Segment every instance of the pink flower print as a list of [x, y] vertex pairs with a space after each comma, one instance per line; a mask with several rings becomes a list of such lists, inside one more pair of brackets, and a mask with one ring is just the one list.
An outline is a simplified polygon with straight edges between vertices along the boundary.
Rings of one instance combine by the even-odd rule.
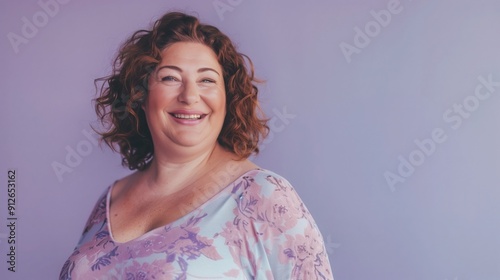
[[288, 191], [289, 188], [292, 188], [289, 184], [285, 183], [285, 181], [283, 179], [274, 177], [275, 176], [268, 175], [266, 178], [266, 180], [275, 186], [277, 191], [284, 191], [284, 192]]
[[[238, 197], [237, 202], [238, 207], [234, 209], [233, 213], [237, 216], [236, 221], [240, 219], [244, 217], [256, 221], [261, 221], [266, 220], [259, 214], [258, 209], [262, 208], [262, 204], [263, 200], [261, 196], [261, 192], [262, 186], [254, 184], [244, 190], [242, 194]], [[238, 221], [234, 224], [240, 225]], [[239, 216], [244, 216], [240, 218]]]
[[[150, 250], [154, 252], [161, 252], [165, 250], [168, 245], [167, 239], [163, 232], [159, 232], [159, 233], [152, 234], [151, 236], [147, 237], [147, 240], [144, 241], [147, 243], [143, 243], [143, 245], [144, 249], [149, 251]], [[150, 242], [147, 242], [148, 239]]]
[[154, 247], [154, 243], [150, 240], [149, 239], [141, 242], [141, 245], [143, 249], [144, 253], [148, 254], [148, 255], [152, 253]]
[[118, 247], [115, 247], [113, 250], [105, 254], [98, 257], [93, 263], [91, 267], [92, 272], [93, 271], [97, 270], [101, 270], [106, 267], [110, 265], [113, 261], [116, 261], [119, 254], [117, 251]]
[[283, 233], [296, 226], [298, 220], [302, 218], [304, 214], [301, 209], [302, 203], [296, 204], [293, 200], [294, 195], [293, 193], [289, 196], [280, 192], [275, 192], [272, 199], [269, 200], [270, 204], [268, 209], [264, 209], [265, 213], [264, 216], [266, 217], [267, 223], [263, 224], [262, 231], [266, 231], [266, 227], [270, 227], [274, 234], [274, 235], [278, 234]]
[[238, 269], [232, 269], [224, 273], [225, 276], [232, 278], [237, 278], [239, 276], [240, 272]]
[[187, 237], [181, 237], [174, 243], [172, 247], [172, 251], [179, 254], [184, 257], [187, 257], [187, 259], [195, 259], [199, 257], [201, 253], [201, 249], [209, 245], [200, 242], [197, 238], [197, 232], [190, 232], [186, 231]]
[[[182, 237], [185, 238], [186, 238], [188, 234], [185, 227], [179, 226], [167, 226], [169, 227], [165, 227], [165, 232], [166, 232], [169, 239], [167, 243], [171, 243], [171, 240], [176, 240]], [[190, 228], [191, 231], [193, 231], [196, 229], [194, 228]]]
[[217, 251], [216, 247], [212, 246], [214, 240], [203, 236], [198, 236], [198, 238], [199, 242], [200, 242], [207, 245], [208, 246], [203, 246], [200, 250], [201, 253], [208, 258], [214, 260], [218, 260], [223, 259]]
[[251, 218], [258, 223], [258, 230], [260, 234], [264, 234], [268, 238], [279, 235], [296, 226], [298, 220], [304, 217], [305, 213], [302, 201], [298, 197], [291, 187], [284, 186], [283, 183], [273, 179], [273, 184], [281, 184], [281, 187], [277, 186], [272, 192], [269, 197], [257, 197], [259, 194], [248, 193], [246, 199], [242, 200], [242, 204], [248, 200], [247, 204], [240, 207], [246, 211], [245, 213], [251, 213]]
[[105, 222], [106, 218], [106, 197], [104, 194], [99, 201], [95, 205], [93, 210], [86, 223], [85, 227], [83, 231], [83, 234], [87, 233], [91, 228], [92, 226], [101, 222]]
[[223, 228], [223, 230], [220, 234], [221, 236], [225, 238], [225, 244], [231, 246], [236, 246], [240, 248], [241, 248], [241, 235], [238, 229], [235, 224], [236, 223], [230, 222], [228, 220]]
[[273, 176], [268, 176], [266, 179], [272, 184], [275, 186], [276, 195], [280, 193], [289, 198], [288, 204], [292, 205], [299, 206], [300, 211], [302, 211], [305, 215], [309, 215], [310, 214], [297, 194], [292, 186], [285, 180], [281, 178], [271, 177]]
[[307, 227], [305, 234], [300, 234], [294, 235], [286, 234], [286, 243], [281, 247], [280, 262], [285, 263], [293, 262], [294, 266], [292, 270], [292, 279], [331, 279], [331, 272], [327, 261], [327, 257], [321, 237], [316, 228], [312, 227]]
[[259, 233], [257, 233], [255, 228], [253, 224], [248, 222], [247, 220], [243, 220], [243, 222], [249, 225], [249, 232], [244, 232], [240, 231], [238, 227], [235, 223], [227, 222], [224, 227], [222, 232], [219, 234], [225, 239], [225, 243], [229, 248], [229, 250], [233, 258], [234, 263], [240, 267], [242, 267], [241, 256], [244, 256], [250, 260], [257, 261], [254, 255], [254, 250], [257, 245]]
[[105, 250], [106, 246], [114, 246], [115, 244], [110, 238], [110, 236], [109, 231], [105, 230], [102, 230], [97, 233], [96, 232], [95, 239], [96, 243], [95, 246], [97, 247], [101, 247]]
[[[226, 222], [225, 227], [224, 225], [223, 230], [220, 234], [224, 239], [225, 240], [225, 244], [228, 245], [231, 254], [235, 263], [239, 266], [241, 266], [240, 253], [240, 252], [242, 248], [242, 239], [240, 233], [234, 223], [230, 222]], [[219, 236], [217, 234], [215, 237]]]
[[130, 280], [134, 280], [157, 279], [164, 279], [164, 275], [169, 275], [174, 269], [172, 265], [161, 260], [157, 260], [151, 263], [146, 262], [142, 264], [135, 260], [134, 260], [132, 265], [127, 266], [124, 271], [125, 279]]
[[93, 239], [86, 243], [81, 246], [78, 251], [82, 253], [74, 256], [75, 263], [80, 259], [85, 258], [85, 262], [93, 265], [92, 270], [99, 270], [106, 269], [107, 265], [119, 254], [118, 249], [114, 244], [109, 238], [109, 234], [105, 230], [97, 232]]
[[154, 253], [154, 251], [155, 243], [150, 239], [146, 239], [135, 243], [133, 243], [128, 247], [129, 253], [131, 258], [138, 258], [148, 256]]
[[168, 245], [164, 251], [166, 254], [166, 262], [171, 263], [175, 261], [178, 263], [185, 276], [188, 264], [187, 260], [193, 260], [203, 255], [208, 258], [216, 260], [222, 258], [213, 245], [212, 247], [213, 240], [199, 235], [200, 228], [195, 225], [208, 214], [203, 214], [196, 217], [194, 216], [181, 225], [173, 227], [171, 226], [165, 228], [165, 229], [169, 236]]
[[131, 258], [135, 258], [148, 256], [154, 253], [164, 252], [167, 246], [165, 239], [166, 239], [164, 235], [160, 233], [154, 232], [150, 233], [143, 236], [139, 239], [129, 245], [129, 253]]

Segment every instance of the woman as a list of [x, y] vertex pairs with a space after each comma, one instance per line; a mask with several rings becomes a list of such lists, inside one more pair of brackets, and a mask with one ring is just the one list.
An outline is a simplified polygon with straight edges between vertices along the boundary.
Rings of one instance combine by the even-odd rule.
[[269, 132], [266, 123], [258, 114], [257, 90], [250, 60], [248, 70], [245, 64], [245, 56], [237, 52], [231, 41], [215, 27], [202, 24], [194, 17], [180, 13], [168, 13], [155, 23], [151, 31], [138, 30], [122, 47], [115, 61], [113, 74], [105, 78], [100, 97], [96, 99], [96, 111], [103, 122], [109, 124], [108, 130], [101, 133], [103, 140], [112, 148], [118, 147], [123, 159], [123, 164], [136, 172], [111, 184], [99, 199], [87, 223], [77, 247], [62, 268], [59, 279], [333, 279], [321, 235], [312, 217], [290, 184], [283, 178], [273, 172], [261, 169], [247, 159], [253, 153], [258, 153], [258, 141]]

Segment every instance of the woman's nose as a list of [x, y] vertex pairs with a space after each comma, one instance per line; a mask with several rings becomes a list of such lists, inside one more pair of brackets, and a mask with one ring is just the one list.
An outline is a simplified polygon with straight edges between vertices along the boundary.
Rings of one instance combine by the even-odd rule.
[[196, 83], [192, 82], [185, 82], [178, 96], [179, 103], [180, 102], [189, 105], [197, 103], [200, 99], [200, 95], [199, 90]]

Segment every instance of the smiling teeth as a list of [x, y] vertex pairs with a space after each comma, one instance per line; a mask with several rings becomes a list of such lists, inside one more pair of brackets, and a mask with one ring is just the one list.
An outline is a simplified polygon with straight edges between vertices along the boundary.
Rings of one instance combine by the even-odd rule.
[[173, 115], [177, 118], [184, 119], [200, 119], [201, 117], [201, 115], [193, 114], [189, 115], [183, 114], [175, 114]]

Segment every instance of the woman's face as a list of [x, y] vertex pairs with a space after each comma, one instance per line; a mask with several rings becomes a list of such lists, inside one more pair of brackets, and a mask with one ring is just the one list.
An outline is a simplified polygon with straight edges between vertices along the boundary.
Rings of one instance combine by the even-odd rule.
[[162, 60], [154, 72], [149, 77], [149, 94], [143, 106], [155, 146], [155, 151], [162, 147], [181, 149], [187, 147], [194, 147], [198, 150], [211, 149], [215, 144], [223, 124], [226, 112], [226, 96], [222, 68], [219, 64], [215, 53], [208, 47], [202, 44], [193, 42], [178, 42], [169, 46], [162, 51]]

